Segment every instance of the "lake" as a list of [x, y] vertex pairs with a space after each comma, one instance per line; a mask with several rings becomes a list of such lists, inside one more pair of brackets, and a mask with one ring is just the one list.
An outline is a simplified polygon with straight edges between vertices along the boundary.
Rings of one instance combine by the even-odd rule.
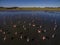
[[60, 12], [54, 11], [13, 11], [9, 10], [11, 11], [0, 11], [0, 44], [3, 45], [60, 45]]

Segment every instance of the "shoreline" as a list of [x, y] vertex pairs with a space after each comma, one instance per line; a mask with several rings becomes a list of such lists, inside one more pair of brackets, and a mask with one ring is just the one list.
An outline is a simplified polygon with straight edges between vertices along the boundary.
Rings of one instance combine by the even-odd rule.
[[23, 10], [28, 11], [60, 11], [60, 8], [0, 8], [0, 11], [11, 10], [15, 11], [13, 10], [20, 11], [25, 11]]

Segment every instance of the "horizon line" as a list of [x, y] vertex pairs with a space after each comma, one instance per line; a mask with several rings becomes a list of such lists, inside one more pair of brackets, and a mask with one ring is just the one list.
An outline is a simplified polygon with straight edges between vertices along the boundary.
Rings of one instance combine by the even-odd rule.
[[[47, 8], [45, 7], [50, 8], [51, 8], [50, 6], [42, 7], [38, 6], [40, 7], [34, 6], [20, 6], [22, 7], [18, 6], [20, 7], [16, 6], [9, 6], [11, 7], [7, 6], [0, 6], [1, 7], [9, 8], [13, 7], [22, 8]], [[54, 8], [60, 7], [60, 6], [56, 6], [56, 7], [53, 6], [52, 8]]]

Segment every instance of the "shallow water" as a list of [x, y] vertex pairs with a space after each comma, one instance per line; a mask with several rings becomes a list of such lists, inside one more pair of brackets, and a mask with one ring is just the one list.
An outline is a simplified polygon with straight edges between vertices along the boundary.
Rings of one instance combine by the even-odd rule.
[[[2, 30], [2, 32], [0, 32], [0, 41], [1, 43], [0, 44], [3, 45], [60, 45], [60, 12], [53, 11], [55, 12], [47, 11], [48, 12], [42, 11], [0, 11], [0, 30]], [[54, 30], [55, 25], [55, 21], [57, 26], [56, 30]], [[42, 39], [45, 35], [46, 39], [44, 40]], [[4, 40], [3, 40], [6, 35], [6, 38], [8, 39]], [[27, 39], [28, 37], [29, 41], [27, 43]], [[3, 34], [3, 32], [6, 32], [6, 34]], [[38, 30], [40, 30], [39, 34], [38, 31]], [[39, 27], [42, 26], [41, 28]], [[53, 39], [52, 37], [53, 34]]]

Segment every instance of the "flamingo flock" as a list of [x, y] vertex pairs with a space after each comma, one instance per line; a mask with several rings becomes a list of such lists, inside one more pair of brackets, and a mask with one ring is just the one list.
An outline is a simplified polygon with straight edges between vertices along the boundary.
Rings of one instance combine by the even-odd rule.
[[[39, 40], [40, 42], [44, 43], [44, 40], [46, 42], [47, 41], [48, 42], [49, 40], [52, 40], [55, 39], [56, 36], [56, 32], [58, 28], [57, 19], [55, 19], [55, 17], [52, 16], [50, 18], [49, 15], [45, 15], [43, 16], [43, 15], [40, 15], [38, 14], [38, 15], [34, 15], [32, 16], [32, 15], [30, 15], [28, 16], [28, 14], [14, 15], [13, 16], [10, 16], [10, 17], [8, 15], [4, 18], [5, 19], [5, 24], [3, 22], [2, 25], [0, 25], [0, 34], [2, 34], [0, 35], [1, 38], [4, 41], [8, 40], [9, 41], [9, 38], [10, 40], [17, 40], [18, 41], [18, 40], [22, 42], [24, 42], [25, 41], [27, 43], [29, 42], [29, 44], [28, 44], [29, 45], [30, 43], [32, 43], [31, 45], [33, 45], [33, 43], [32, 42], [34, 42], [34, 45], [36, 43], [37, 45], [39, 44], [40, 45], [39, 43]], [[7, 17], [9, 17], [8, 20]], [[3, 36], [1, 37], [1, 35]], [[30, 19], [28, 20], [28, 19]], [[2, 26], [2, 25], [4, 25]], [[9, 20], [10, 20], [10, 21]], [[38, 43], [38, 44], [37, 43]]]

